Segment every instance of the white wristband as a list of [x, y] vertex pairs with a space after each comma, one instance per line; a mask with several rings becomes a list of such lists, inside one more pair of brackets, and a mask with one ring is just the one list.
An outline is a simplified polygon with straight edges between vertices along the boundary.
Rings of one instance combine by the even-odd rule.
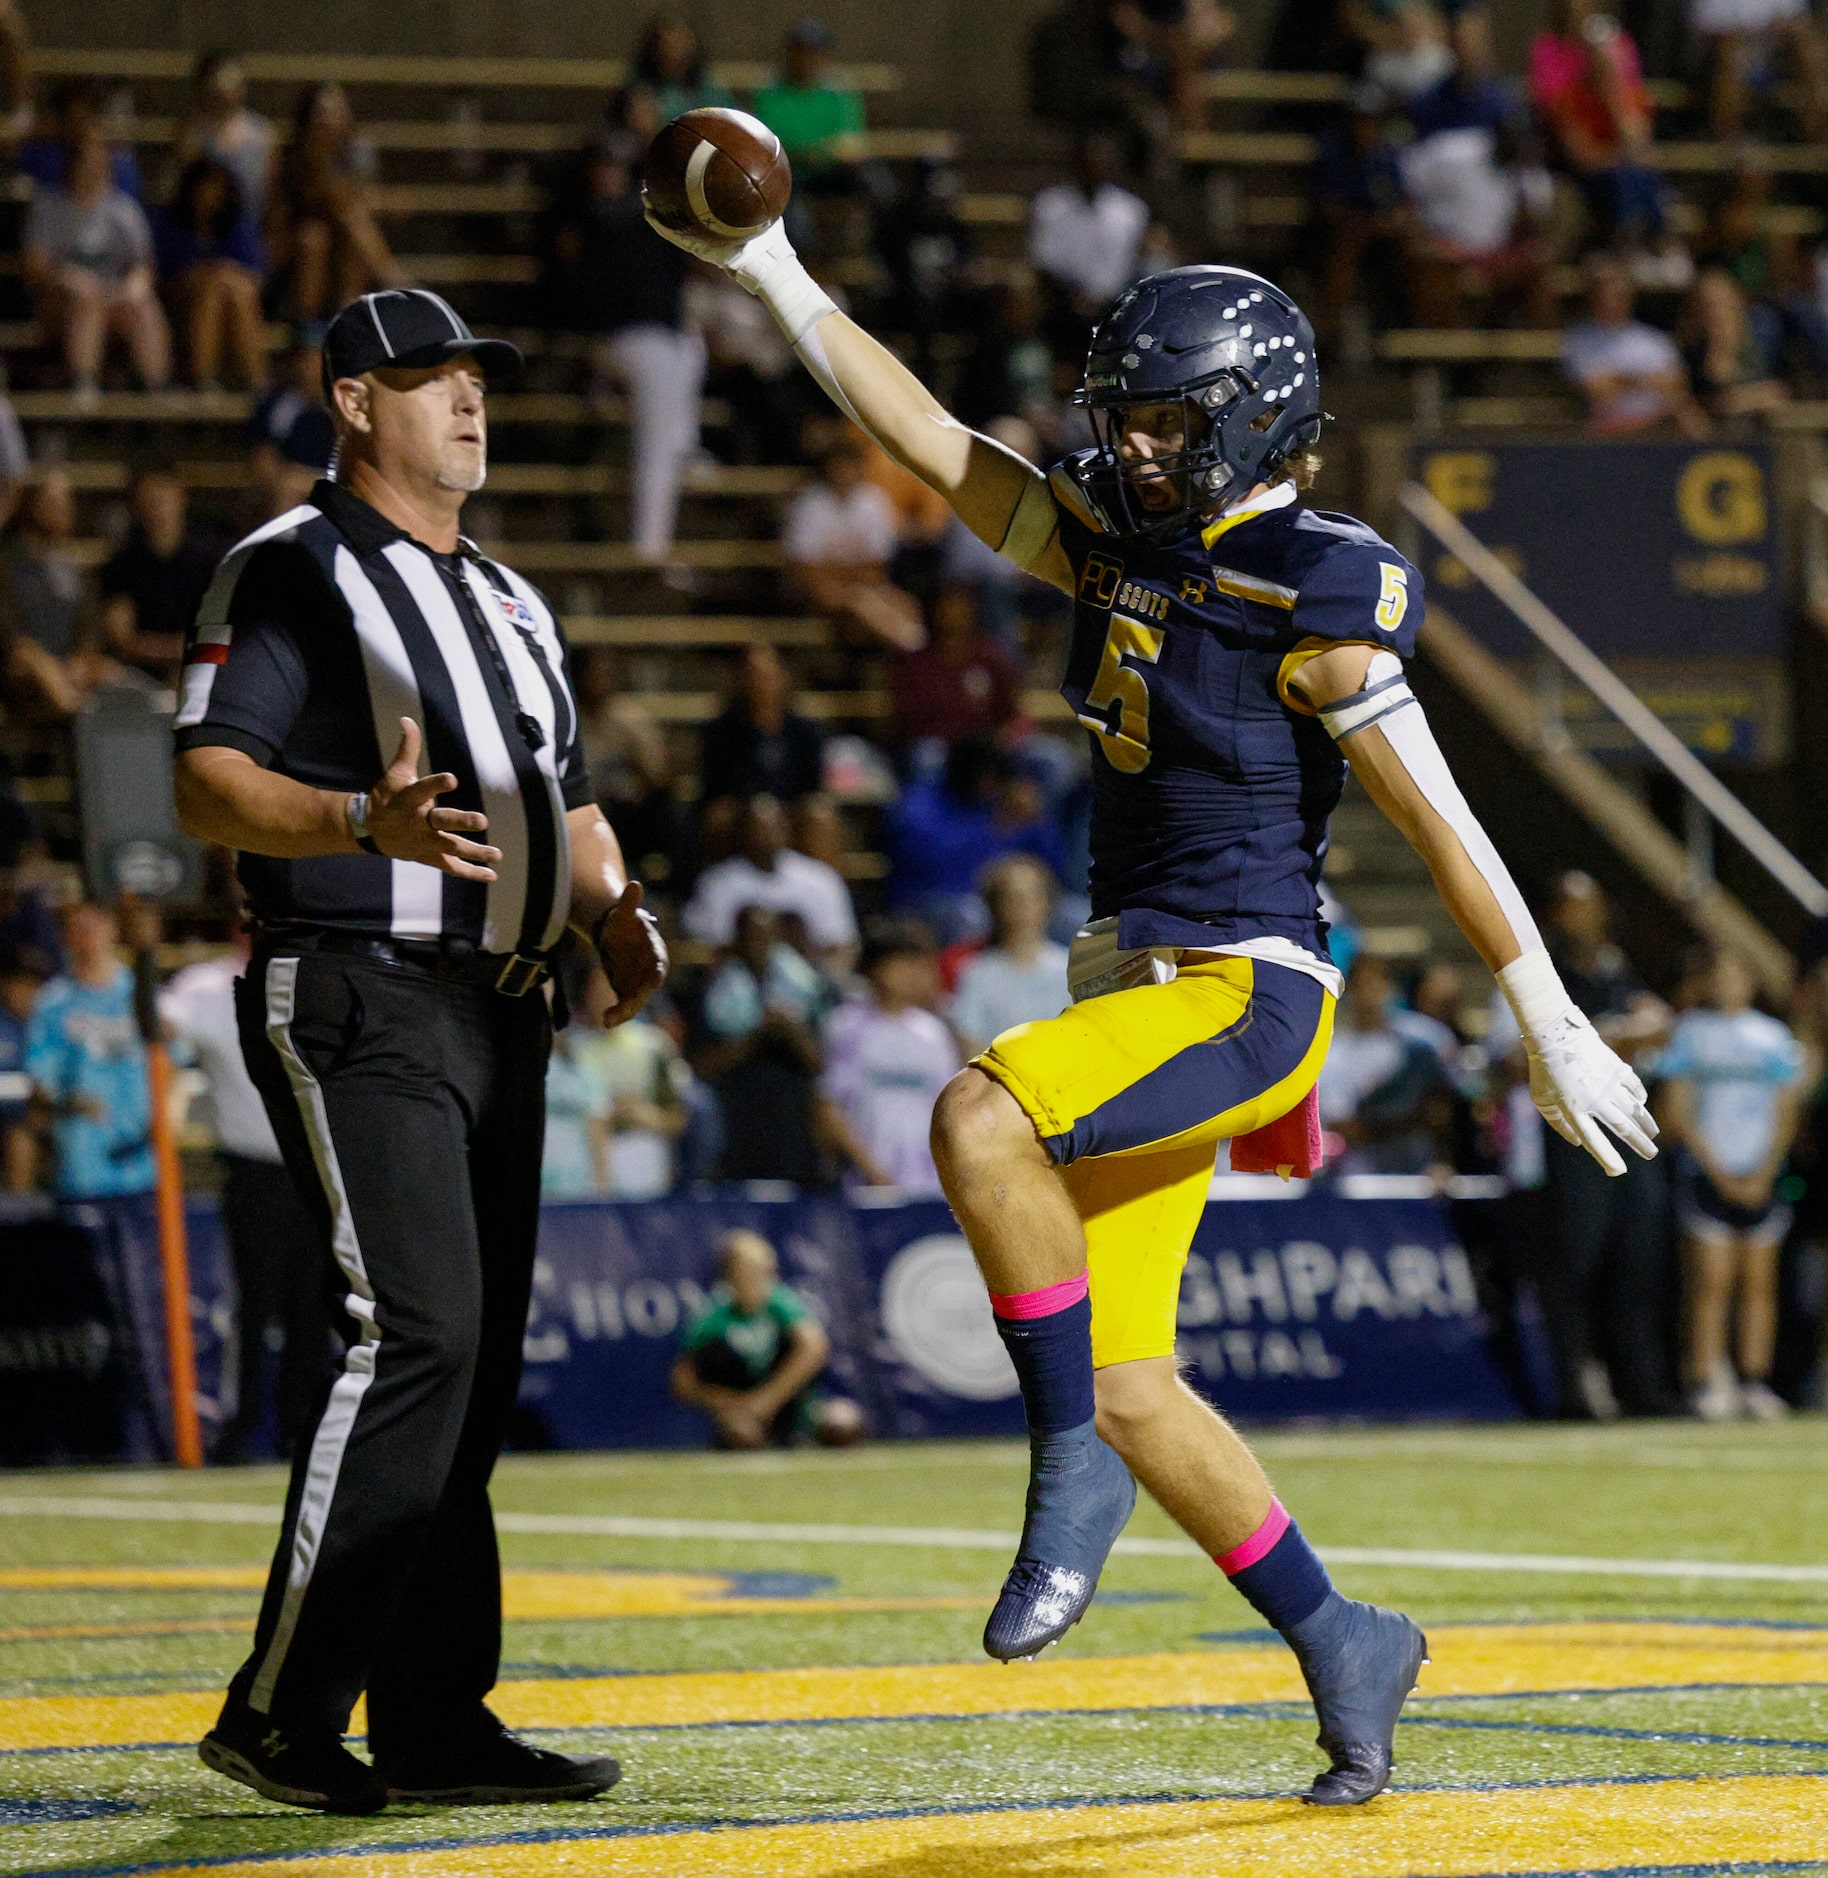
[[739, 270], [739, 279], [762, 301], [791, 345], [796, 346], [827, 314], [837, 311], [836, 304], [809, 274], [791, 247], [783, 243], [779, 249], [771, 249], [754, 275]]
[[1546, 949], [1539, 947], [1525, 952], [1495, 975], [1512, 1009], [1522, 1033], [1527, 1039], [1536, 1037], [1575, 1008]]

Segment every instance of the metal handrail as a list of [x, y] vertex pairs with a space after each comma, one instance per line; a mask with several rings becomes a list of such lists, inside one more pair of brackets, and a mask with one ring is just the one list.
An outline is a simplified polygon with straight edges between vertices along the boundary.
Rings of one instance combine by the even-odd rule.
[[1656, 757], [1692, 797], [1727, 830], [1806, 911], [1817, 918], [1828, 914], [1828, 888], [1739, 800], [1583, 641], [1444, 505], [1421, 484], [1405, 483], [1398, 497], [1404, 509], [1445, 548], [1456, 556], [1473, 576]]

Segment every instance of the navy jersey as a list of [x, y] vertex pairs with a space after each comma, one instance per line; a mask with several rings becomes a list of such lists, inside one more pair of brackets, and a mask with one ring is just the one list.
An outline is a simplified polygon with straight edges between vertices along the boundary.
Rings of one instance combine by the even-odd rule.
[[1350, 518], [1298, 507], [1290, 485], [1176, 543], [1161, 546], [1104, 535], [1065, 472], [1051, 477], [1061, 541], [1075, 577], [1075, 621], [1062, 693], [1095, 744], [1090, 893], [1095, 917], [1118, 916], [1121, 946], [1213, 946], [1275, 936], [1327, 957], [1317, 895], [1330, 815], [1343, 789], [1347, 766], [1324, 727], [1287, 689], [1291, 673], [1332, 642], [1367, 642], [1410, 657], [1423, 613], [1423, 576], [1369, 527]]

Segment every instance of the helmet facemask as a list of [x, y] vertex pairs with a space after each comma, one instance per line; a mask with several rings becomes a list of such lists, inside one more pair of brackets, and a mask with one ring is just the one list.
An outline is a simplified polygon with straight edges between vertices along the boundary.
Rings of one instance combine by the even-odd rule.
[[1143, 539], [1166, 540], [1185, 532], [1233, 495], [1238, 474], [1217, 445], [1226, 414], [1258, 388], [1257, 381], [1243, 369], [1232, 366], [1180, 391], [1178, 397], [1118, 399], [1081, 390], [1074, 400], [1086, 408], [1097, 448], [1084, 483], [1112, 532]]

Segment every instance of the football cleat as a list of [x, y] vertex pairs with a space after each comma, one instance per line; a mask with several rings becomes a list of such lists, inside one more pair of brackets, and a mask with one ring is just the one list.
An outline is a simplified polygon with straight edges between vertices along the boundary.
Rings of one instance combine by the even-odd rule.
[[1313, 1615], [1285, 1633], [1297, 1656], [1320, 1722], [1318, 1744], [1329, 1756], [1330, 1765], [1304, 1797], [1309, 1804], [1332, 1806], [1357, 1805], [1374, 1798], [1388, 1783], [1394, 1764], [1394, 1735], [1398, 1717], [1428, 1654], [1424, 1632], [1406, 1616], [1366, 1603], [1344, 1599], [1335, 1591]]
[[387, 1803], [386, 1787], [372, 1768], [345, 1749], [340, 1736], [327, 1730], [303, 1731], [282, 1727], [231, 1695], [213, 1729], [199, 1742], [198, 1755], [206, 1766], [275, 1802], [342, 1815], [368, 1815], [381, 1811]]
[[1031, 1438], [1031, 1467], [1025, 1524], [1017, 1555], [984, 1631], [984, 1648], [989, 1656], [1005, 1662], [1033, 1657], [1061, 1637], [1082, 1618], [1092, 1602], [1106, 1558], [1134, 1508], [1137, 1490], [1128, 1468], [1088, 1422], [1062, 1433]]

